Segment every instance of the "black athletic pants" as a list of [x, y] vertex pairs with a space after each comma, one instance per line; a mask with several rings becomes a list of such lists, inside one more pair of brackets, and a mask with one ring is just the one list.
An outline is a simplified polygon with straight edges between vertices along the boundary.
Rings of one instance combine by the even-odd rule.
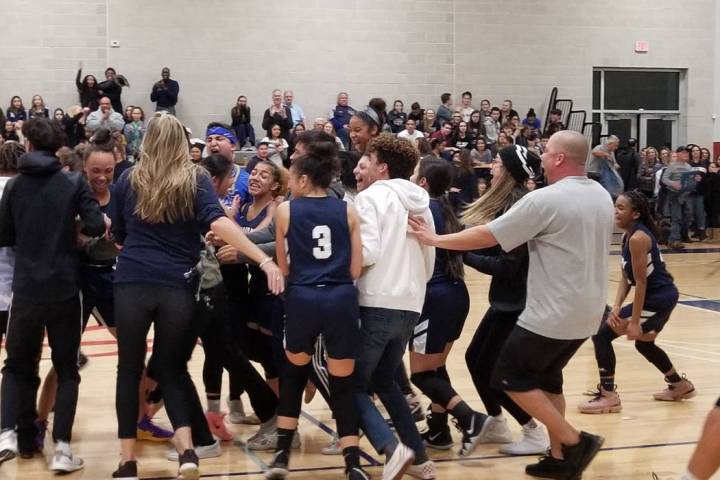
[[147, 283], [122, 284], [115, 284], [115, 309], [118, 339], [118, 368], [116, 388], [116, 412], [118, 420], [118, 434], [121, 439], [136, 437], [136, 427], [139, 408], [138, 389], [144, 367], [147, 347], [146, 339], [151, 323], [154, 327], [153, 357], [153, 376], [162, 387], [166, 410], [174, 430], [204, 423], [204, 413], [197, 392], [188, 372], [187, 365], [195, 342], [197, 330], [193, 323], [195, 315], [195, 300], [192, 290]]
[[18, 427], [19, 444], [23, 444], [37, 432], [34, 423], [37, 417], [37, 392], [40, 382], [38, 366], [46, 328], [51, 352], [52, 363], [57, 375], [57, 391], [53, 429], [53, 440], [70, 442], [76, 410], [80, 377], [78, 370], [78, 354], [80, 343], [82, 323], [80, 298], [78, 294], [69, 299], [51, 303], [37, 304], [14, 299], [10, 311], [6, 341], [7, 356], [3, 370], [1, 397], [1, 429]]
[[490, 307], [478, 327], [466, 352], [465, 359], [474, 384], [489, 415], [496, 416], [501, 414], [501, 406], [523, 426], [533, 418], [523, 410], [504, 392], [491, 388], [491, 379], [496, 361], [506, 341], [514, 327], [521, 312], [505, 312], [496, 310]]
[[240, 389], [247, 392], [254, 411], [262, 423], [275, 416], [278, 400], [273, 391], [252, 365], [238, 345], [230, 322], [227, 293], [224, 286], [221, 284], [211, 289], [201, 290], [200, 299], [197, 305], [197, 324], [200, 329], [199, 336], [202, 341], [205, 357], [203, 376], [206, 392], [219, 393], [221, 389], [223, 367], [229, 372], [230, 376]]

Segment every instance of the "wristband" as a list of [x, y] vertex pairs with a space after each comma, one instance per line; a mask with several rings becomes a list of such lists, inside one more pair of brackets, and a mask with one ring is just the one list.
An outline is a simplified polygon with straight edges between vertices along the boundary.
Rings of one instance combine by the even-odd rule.
[[259, 267], [261, 270], [263, 266], [273, 261], [272, 257], [269, 257], [269, 255], [266, 259], [259, 263]]

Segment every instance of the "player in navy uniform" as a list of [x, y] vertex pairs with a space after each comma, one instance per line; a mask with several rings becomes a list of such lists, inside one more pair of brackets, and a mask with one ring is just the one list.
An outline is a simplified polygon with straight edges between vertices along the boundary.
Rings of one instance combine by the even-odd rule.
[[318, 335], [323, 334], [328, 355], [329, 382], [332, 406], [346, 466], [347, 479], [358, 480], [369, 478], [359, 465], [358, 431], [359, 419], [353, 396], [354, 386], [353, 374], [359, 335], [359, 318], [358, 293], [352, 281], [360, 276], [362, 268], [362, 254], [359, 219], [353, 206], [342, 201], [328, 196], [326, 191], [336, 169], [336, 156], [305, 155], [295, 160], [290, 171], [289, 185], [293, 200], [279, 205], [276, 214], [276, 251], [282, 270], [288, 277], [289, 287], [286, 298], [286, 353], [288, 364], [282, 373], [278, 414], [278, 442], [274, 457], [265, 478], [283, 478], [287, 477], [291, 442], [297, 427], [302, 395], [311, 369], [310, 363]]
[[[619, 284], [614, 305], [596, 335], [592, 337], [600, 375], [600, 383], [597, 394], [590, 400], [579, 405], [579, 410], [584, 413], [619, 413], [622, 408], [614, 380], [616, 359], [611, 342], [620, 335], [627, 335], [628, 340], [635, 340], [635, 348], [666, 377], [667, 389], [653, 395], [657, 401], [675, 401], [691, 398], [696, 394], [693, 384], [684, 377], [678, 374], [667, 355], [654, 341], [664, 327], [677, 303], [679, 294], [672, 277], [667, 270], [657, 244], [657, 231], [646, 197], [638, 191], [629, 191], [620, 195], [615, 202], [615, 224], [625, 232], [622, 241], [622, 279]], [[621, 308], [622, 303], [634, 286], [634, 302]]]
[[[437, 249], [432, 277], [428, 283], [422, 312], [410, 342], [410, 355], [411, 381], [433, 402], [428, 420], [429, 429], [423, 436], [427, 446], [440, 449], [452, 448], [452, 441], [447, 424], [447, 412], [451, 413], [466, 429], [473, 420], [484, 423], [485, 417], [477, 414], [467, 405], [452, 387], [445, 364], [453, 344], [459, 337], [469, 311], [469, 295], [464, 281], [463, 258], [461, 253]], [[441, 234], [454, 233], [462, 229], [445, 194], [452, 182], [452, 166], [444, 160], [428, 159], [421, 162], [416, 180], [417, 184], [427, 190], [430, 196], [430, 207], [436, 231]]]

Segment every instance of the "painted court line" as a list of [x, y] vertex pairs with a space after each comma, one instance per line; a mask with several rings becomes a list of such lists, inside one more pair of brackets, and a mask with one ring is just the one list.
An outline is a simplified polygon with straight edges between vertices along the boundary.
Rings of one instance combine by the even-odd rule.
[[[694, 445], [698, 442], [695, 441], [681, 441], [675, 442], [632, 445], [602, 448], [600, 452], [606, 452], [628, 450], [657, 448]], [[489, 460], [500, 460], [521, 457], [537, 457], [537, 455], [512, 456], [496, 454], [494, 455], [489, 455], [461, 458], [439, 459], [434, 459], [434, 463], [448, 463]], [[233, 472], [217, 473], [201, 475], [201, 478], [216, 478], [225, 476], [234, 477], [239, 477], [253, 475], [261, 475], [263, 471], [250, 471], [246, 472]], [[324, 471], [343, 470], [345, 466], [328, 466], [324, 467], [309, 467], [290, 469], [290, 473], [313, 472]], [[166, 476], [162, 477], [148, 477], [143, 480], [172, 480], [178, 478], [175, 476]]]

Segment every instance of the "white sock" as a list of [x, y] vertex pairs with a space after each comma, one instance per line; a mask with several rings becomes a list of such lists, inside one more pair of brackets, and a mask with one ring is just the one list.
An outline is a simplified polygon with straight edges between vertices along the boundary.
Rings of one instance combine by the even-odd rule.
[[680, 480], [700, 480], [699, 478], [695, 476], [688, 470], [686, 470], [684, 474], [681, 478]]
[[537, 428], [537, 424], [534, 419], [532, 419], [524, 425], [523, 426], [524, 428], [533, 429]]
[[220, 413], [220, 400], [212, 400], [208, 399], [207, 402], [207, 411], [210, 412], [216, 413]]
[[504, 419], [504, 417], [502, 413], [496, 416], [492, 416], [491, 418], [496, 421], [503, 421]]
[[71, 449], [69, 442], [59, 441], [58, 441], [56, 445], [56, 451], [61, 453], [67, 456], [72, 456]]

